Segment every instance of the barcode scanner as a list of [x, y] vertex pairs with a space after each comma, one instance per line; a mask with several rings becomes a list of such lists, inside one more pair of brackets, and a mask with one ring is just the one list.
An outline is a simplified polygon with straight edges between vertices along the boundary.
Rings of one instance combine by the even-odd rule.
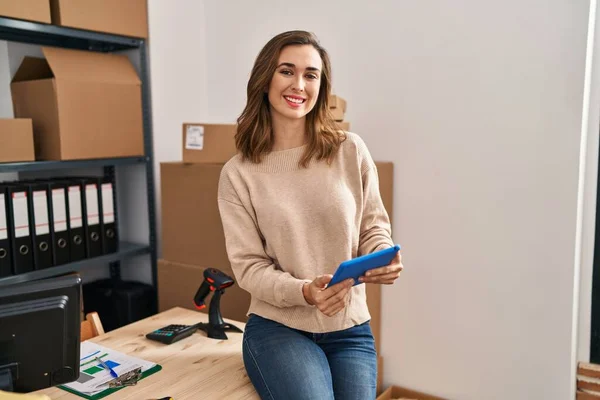
[[221, 271], [214, 268], [209, 268], [204, 270], [204, 279], [194, 298], [194, 302], [197, 309], [201, 310], [206, 307], [204, 300], [211, 291], [222, 290], [234, 284], [234, 280], [229, 276], [225, 274]]
[[216, 339], [220, 339], [224, 340], [228, 339], [225, 331], [243, 332], [242, 330], [233, 325], [225, 323], [222, 318], [220, 310], [220, 301], [225, 289], [235, 284], [234, 279], [217, 269], [213, 268], [208, 268], [203, 271], [204, 279], [194, 298], [194, 303], [197, 309], [201, 310], [206, 307], [205, 300], [208, 295], [212, 292], [214, 293], [209, 306], [209, 323], [199, 323], [197, 328], [207, 332], [208, 337]]

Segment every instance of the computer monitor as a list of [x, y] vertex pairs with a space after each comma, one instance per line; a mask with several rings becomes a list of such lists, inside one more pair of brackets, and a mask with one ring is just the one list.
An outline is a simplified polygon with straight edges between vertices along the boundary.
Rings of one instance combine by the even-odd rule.
[[29, 392], [77, 380], [79, 376], [81, 313], [81, 279], [77, 274], [60, 277], [0, 287], [0, 390], [16, 392]]

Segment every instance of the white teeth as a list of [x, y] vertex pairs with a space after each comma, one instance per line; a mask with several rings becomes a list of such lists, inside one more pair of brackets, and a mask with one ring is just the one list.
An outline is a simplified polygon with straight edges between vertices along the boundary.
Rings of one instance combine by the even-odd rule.
[[301, 99], [296, 99], [284, 96], [285, 99], [291, 102], [298, 104], [301, 104], [305, 101]]

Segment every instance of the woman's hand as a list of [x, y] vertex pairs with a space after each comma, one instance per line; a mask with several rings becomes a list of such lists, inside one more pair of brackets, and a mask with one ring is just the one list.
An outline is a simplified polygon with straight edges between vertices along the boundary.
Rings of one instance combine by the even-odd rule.
[[353, 285], [353, 279], [348, 279], [328, 287], [327, 285], [331, 280], [333, 276], [329, 274], [327, 275], [321, 275], [316, 278], [310, 283], [303, 284], [303, 293], [305, 298], [308, 303], [315, 306], [324, 314], [328, 316], [333, 316], [346, 307], [348, 294]]
[[403, 268], [401, 260], [401, 255], [399, 251], [395, 257], [388, 266], [373, 269], [366, 272], [365, 276], [360, 277], [359, 281], [367, 283], [386, 284], [393, 284], [398, 277]]

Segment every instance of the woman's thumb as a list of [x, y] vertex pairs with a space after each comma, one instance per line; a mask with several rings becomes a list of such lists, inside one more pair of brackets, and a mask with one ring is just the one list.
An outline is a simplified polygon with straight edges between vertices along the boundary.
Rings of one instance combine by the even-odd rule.
[[315, 280], [316, 285], [319, 287], [324, 288], [331, 280], [333, 276], [334, 275], [328, 274], [324, 274], [326, 275], [319, 275]]

